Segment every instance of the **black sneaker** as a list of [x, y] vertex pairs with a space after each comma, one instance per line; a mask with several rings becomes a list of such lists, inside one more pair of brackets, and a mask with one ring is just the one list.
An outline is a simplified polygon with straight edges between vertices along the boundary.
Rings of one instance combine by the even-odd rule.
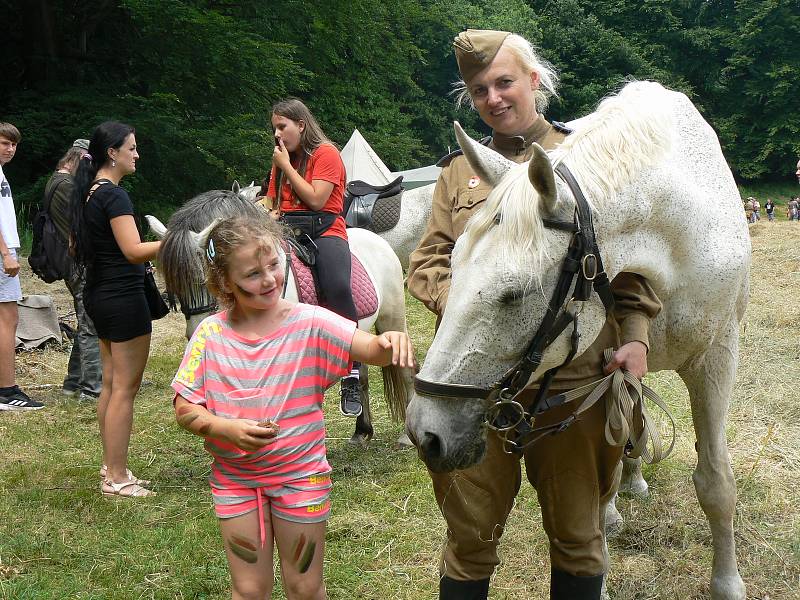
[[44, 404], [33, 400], [22, 391], [19, 387], [15, 385], [10, 392], [0, 395], [0, 411], [20, 411], [35, 410], [43, 408]]
[[360, 386], [359, 379], [355, 377], [346, 377], [341, 380], [341, 390], [340, 411], [344, 416], [353, 417], [357, 417], [361, 415], [363, 409], [360, 396]]

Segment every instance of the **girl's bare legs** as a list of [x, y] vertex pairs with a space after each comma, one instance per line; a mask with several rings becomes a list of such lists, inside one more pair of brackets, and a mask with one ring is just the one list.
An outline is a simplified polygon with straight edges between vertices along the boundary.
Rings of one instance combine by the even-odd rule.
[[263, 600], [271, 597], [274, 579], [273, 564], [273, 534], [268, 504], [265, 500], [265, 518], [266, 540], [264, 547], [261, 547], [257, 510], [238, 517], [219, 519], [220, 526], [232, 580], [232, 600]]
[[[107, 466], [107, 477], [117, 484], [127, 481], [127, 468], [128, 450], [133, 418], [133, 400], [140, 386], [149, 351], [150, 341], [150, 333], [124, 342], [115, 342], [101, 341], [101, 354], [103, 362], [103, 387], [99, 401], [98, 413], [104, 450], [104, 459]], [[111, 363], [110, 386], [105, 378], [108, 373], [107, 363]]]
[[323, 563], [325, 536], [327, 522], [313, 523], [295, 523], [272, 516], [272, 520], [275, 538], [279, 553], [283, 585], [287, 600], [326, 600], [327, 596], [323, 578]]
[[264, 507], [266, 538], [265, 546], [261, 548], [257, 510], [242, 516], [219, 520], [232, 579], [233, 600], [263, 600], [270, 597], [274, 582], [273, 561], [273, 538], [277, 543], [280, 559], [282, 581], [287, 600], [325, 600], [327, 596], [323, 580], [323, 559], [326, 522], [307, 524], [294, 523], [271, 516], [266, 500]]

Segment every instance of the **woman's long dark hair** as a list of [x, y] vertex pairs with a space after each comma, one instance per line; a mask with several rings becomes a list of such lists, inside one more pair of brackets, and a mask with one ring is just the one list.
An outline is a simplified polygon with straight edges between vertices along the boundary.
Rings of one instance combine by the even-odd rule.
[[113, 121], [107, 121], [96, 127], [92, 134], [88, 152], [79, 162], [74, 178], [73, 194], [70, 208], [72, 237], [74, 241], [74, 258], [79, 265], [84, 266], [93, 258], [93, 251], [88, 236], [84, 211], [86, 198], [100, 168], [111, 160], [107, 154], [110, 148], [119, 149], [130, 134], [135, 133], [134, 128], [126, 124]]

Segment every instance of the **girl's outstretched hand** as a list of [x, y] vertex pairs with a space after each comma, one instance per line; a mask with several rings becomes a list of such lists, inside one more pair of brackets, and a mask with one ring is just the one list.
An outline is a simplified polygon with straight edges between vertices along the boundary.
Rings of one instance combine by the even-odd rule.
[[228, 441], [242, 450], [250, 452], [256, 451], [269, 443], [278, 435], [280, 427], [274, 423], [266, 421], [261, 422], [249, 419], [233, 419], [226, 422], [226, 437]]
[[387, 350], [391, 349], [392, 353], [391, 364], [400, 367], [414, 367], [416, 364], [413, 347], [410, 339], [406, 332], [388, 331], [377, 336], [377, 342], [380, 348]]

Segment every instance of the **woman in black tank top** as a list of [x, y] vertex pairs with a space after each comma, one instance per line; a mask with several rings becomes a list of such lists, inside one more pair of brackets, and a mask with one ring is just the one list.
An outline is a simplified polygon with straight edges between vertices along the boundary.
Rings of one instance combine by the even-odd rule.
[[98, 416], [103, 452], [101, 492], [105, 494], [130, 497], [152, 495], [145, 487], [149, 482], [135, 478], [127, 467], [134, 398], [140, 386], [149, 351], [151, 332], [151, 317], [144, 291], [145, 262], [156, 257], [161, 242], [142, 242], [134, 217], [133, 205], [127, 193], [119, 184], [122, 178], [135, 172], [138, 155], [134, 130], [130, 126], [115, 122], [105, 122], [96, 128], [91, 139], [88, 152], [81, 161], [75, 176], [75, 187], [72, 203], [72, 240], [77, 264], [86, 269], [85, 307], [95, 325], [100, 343], [103, 372], [103, 385], [98, 401]]

